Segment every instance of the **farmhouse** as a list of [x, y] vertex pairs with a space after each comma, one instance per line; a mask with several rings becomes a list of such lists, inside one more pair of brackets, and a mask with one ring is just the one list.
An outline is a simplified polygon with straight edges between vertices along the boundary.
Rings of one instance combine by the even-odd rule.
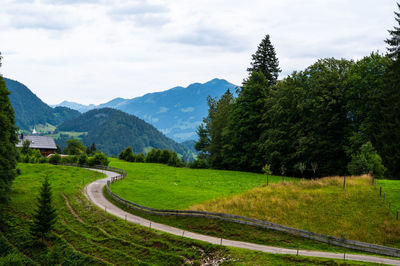
[[46, 157], [51, 154], [54, 154], [57, 149], [57, 147], [53, 138], [53, 137], [49, 136], [29, 135], [20, 135], [19, 138], [19, 143], [15, 146], [20, 147], [22, 147], [24, 142], [27, 140], [30, 141], [30, 148], [39, 150], [42, 155]]

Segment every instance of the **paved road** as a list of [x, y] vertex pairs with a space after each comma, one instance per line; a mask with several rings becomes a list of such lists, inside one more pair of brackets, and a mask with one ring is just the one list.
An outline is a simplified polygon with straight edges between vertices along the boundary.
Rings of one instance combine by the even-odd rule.
[[[95, 170], [106, 174], [107, 178], [98, 180], [88, 184], [85, 188], [86, 197], [93, 203], [99, 207], [109, 213], [133, 223], [152, 228], [175, 235], [203, 241], [214, 244], [221, 244], [225, 246], [241, 248], [277, 254], [286, 254], [295, 255], [297, 254], [297, 250], [268, 246], [245, 242], [223, 239], [187, 231], [177, 228], [162, 224], [156, 223], [124, 211], [107, 200], [103, 194], [103, 189], [108, 180], [115, 176], [120, 175], [113, 172], [101, 170]], [[338, 253], [302, 250], [298, 250], [298, 255], [326, 258], [341, 259], [351, 260], [378, 263], [392, 265], [400, 265], [400, 260], [391, 259], [366, 255], [359, 255]]]

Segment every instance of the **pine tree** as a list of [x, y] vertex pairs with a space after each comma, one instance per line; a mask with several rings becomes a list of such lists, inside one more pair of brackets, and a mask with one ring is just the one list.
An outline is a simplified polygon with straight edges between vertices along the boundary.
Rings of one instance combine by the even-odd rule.
[[40, 190], [40, 193], [37, 199], [37, 209], [33, 217], [33, 223], [31, 226], [31, 234], [35, 237], [40, 237], [43, 241], [46, 236], [50, 231], [52, 229], [56, 219], [56, 210], [52, 203], [52, 199], [51, 188], [49, 181], [48, 176], [46, 176]]
[[[391, 38], [384, 41], [390, 46], [386, 49], [388, 50], [388, 55], [391, 59], [398, 60], [400, 59], [400, 28], [395, 26], [393, 30], [389, 30], [389, 32], [391, 36]], [[400, 27], [400, 12], [394, 12], [396, 16], [395, 19], [398, 23]], [[400, 9], [400, 5], [398, 2], [397, 4], [399, 9]]]
[[276, 56], [275, 50], [270, 40], [270, 36], [266, 35], [259, 45], [255, 54], [252, 55], [251, 67], [247, 69], [247, 70], [251, 76], [251, 72], [259, 72], [263, 73], [265, 77], [269, 82], [270, 85], [276, 84], [278, 76], [281, 71], [279, 67], [279, 62]]
[[[6, 87], [6, 85], [1, 75], [0, 76], [0, 207], [8, 201], [9, 192], [11, 184], [14, 179], [16, 175], [17, 151], [15, 146], [18, 141], [16, 133], [17, 129], [15, 125], [14, 111], [12, 107], [8, 96], [9, 92]], [[0, 67], [2, 57], [0, 52]], [[4, 212], [0, 211], [0, 216], [2, 212]]]

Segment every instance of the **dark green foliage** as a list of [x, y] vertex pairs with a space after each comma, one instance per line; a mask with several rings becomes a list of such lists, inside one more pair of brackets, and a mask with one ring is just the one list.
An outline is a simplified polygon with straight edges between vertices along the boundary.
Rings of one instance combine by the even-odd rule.
[[77, 139], [69, 139], [71, 140], [67, 140], [67, 145], [64, 151], [65, 154], [74, 155], [79, 155], [85, 152], [86, 152], [86, 147]]
[[78, 164], [82, 165], [87, 164], [88, 160], [88, 157], [86, 153], [84, 153], [80, 155], [78, 160]]
[[352, 133], [349, 140], [349, 146], [345, 149], [349, 156], [359, 151], [359, 147], [370, 140], [375, 147], [377, 142], [376, 137], [382, 129], [379, 126], [382, 118], [383, 92], [385, 88], [385, 76], [387, 75], [390, 62], [388, 58], [373, 52], [372, 54], [355, 63], [350, 69], [347, 80], [345, 82], [346, 88], [347, 105], [346, 107], [348, 111], [347, 116], [350, 122]]
[[158, 163], [160, 162], [161, 150], [159, 149], [153, 149], [147, 154], [146, 158], [146, 162], [149, 163]]
[[87, 146], [86, 153], [90, 156], [91, 156], [96, 153], [97, 149], [95, 143], [92, 143], [88, 148]]
[[23, 155], [29, 154], [31, 149], [30, 148], [30, 142], [29, 140], [25, 140], [23, 143], [23, 145], [21, 149], [21, 154], [25, 154]]
[[145, 155], [142, 153], [140, 153], [136, 156], [135, 161], [136, 162], [140, 162], [141, 163], [145, 162]]
[[210, 167], [210, 165], [209, 165], [207, 160], [200, 158], [197, 159], [190, 163], [189, 164], [188, 166], [191, 168], [196, 169], [205, 169]]
[[70, 156], [66, 156], [62, 157], [60, 163], [63, 164], [73, 164], [78, 163], [80, 157], [77, 155], [68, 155]]
[[207, 135], [205, 139], [207, 140], [207, 145], [205, 149], [209, 155], [207, 158], [209, 162], [208, 163], [214, 168], [230, 168], [226, 161], [224, 157], [223, 151], [224, 147], [230, 143], [230, 139], [228, 139], [227, 133], [229, 132], [227, 128], [229, 124], [229, 118], [233, 109], [234, 105], [234, 99], [232, 94], [228, 89], [225, 94], [223, 94], [219, 100], [214, 99], [210, 97], [208, 99], [208, 103], [209, 109], [208, 116], [204, 119], [205, 129]]
[[80, 114], [78, 111], [63, 107], [52, 108], [43, 102], [24, 85], [16, 81], [4, 78], [8, 89], [11, 93], [10, 98], [11, 103], [15, 111], [15, 117], [17, 126], [21, 129], [29, 131], [37, 124], [44, 124], [48, 123], [56, 126], [63, 122], [76, 117]]
[[170, 158], [171, 154], [172, 153], [168, 150], [164, 149], [163, 151], [162, 149], [159, 159], [159, 163], [166, 164], [167, 164]]
[[[397, 27], [395, 26], [393, 30], [389, 30], [389, 32], [391, 36], [391, 38], [384, 41], [390, 46], [386, 49], [388, 49], [388, 56], [392, 59], [396, 60], [400, 60], [400, 13], [398, 12], [394, 12], [396, 17], [395, 18], [396, 22], [397, 20], [398, 25]], [[400, 10], [400, 5], [398, 2], [397, 5]]]
[[93, 157], [89, 157], [88, 159], [88, 163], [90, 166], [99, 165], [107, 166], [109, 164], [109, 160], [107, 156], [103, 153], [99, 152], [100, 153], [96, 153]]
[[130, 162], [135, 162], [135, 156], [131, 147], [127, 147], [126, 149], [122, 151], [119, 155], [119, 159], [124, 160]]
[[57, 164], [61, 162], [61, 158], [60, 154], [56, 153], [49, 158], [49, 163], [53, 164]]
[[19, 156], [19, 162], [32, 163], [38, 163], [45, 162], [42, 160], [47, 158], [42, 157], [42, 156], [39, 150], [35, 149], [26, 149], [24, 152], [26, 153], [22, 153], [23, 148], [21, 149], [21, 153]]
[[[10, 94], [6, 87], [2, 77], [0, 74], [0, 208], [8, 201], [9, 192], [12, 182], [16, 176], [16, 170], [17, 158], [18, 154], [15, 146], [18, 141], [16, 133], [17, 129], [15, 125], [14, 115], [14, 111], [12, 107], [8, 96]], [[0, 55], [0, 67], [1, 65], [1, 53]], [[0, 216], [2, 212], [0, 209]]]
[[[278, 84], [266, 101], [264, 112], [264, 122], [262, 126], [263, 133], [261, 140], [265, 161], [270, 162], [273, 172], [278, 172], [283, 163], [288, 168], [287, 174], [299, 176], [300, 172], [294, 166], [299, 163], [303, 163], [309, 167], [312, 162], [318, 164], [319, 174], [323, 176], [346, 173], [347, 158], [344, 150], [351, 132], [346, 107], [346, 88], [344, 84], [348, 74], [349, 68], [354, 64], [350, 61], [331, 59], [324, 59], [319, 61], [302, 72], [296, 72]], [[311, 170], [307, 168], [307, 176], [311, 176]]]
[[37, 208], [33, 217], [33, 222], [31, 226], [31, 232], [32, 236], [43, 239], [46, 237], [53, 227], [57, 216], [55, 207], [53, 206], [51, 189], [48, 176], [46, 176], [40, 190], [40, 193], [37, 199]]
[[276, 84], [278, 76], [281, 71], [279, 67], [279, 62], [276, 56], [275, 50], [270, 40], [270, 36], [266, 35], [259, 45], [255, 54], [252, 55], [251, 67], [247, 69], [247, 70], [251, 76], [253, 72], [261, 72], [268, 81], [269, 85]]
[[194, 147], [199, 154], [198, 155], [199, 158], [205, 159], [207, 158], [209, 154], [208, 151], [209, 146], [211, 143], [211, 141], [208, 135], [208, 132], [205, 125], [204, 124], [200, 124], [198, 127], [197, 131], [198, 137], [199, 138]]
[[261, 72], [253, 72], [242, 88], [236, 101], [232, 107], [231, 115], [229, 121], [226, 131], [224, 133], [224, 138], [230, 142], [223, 145], [223, 156], [224, 160], [223, 165], [227, 165], [230, 169], [250, 171], [260, 171], [264, 163], [260, 149], [259, 140], [263, 131], [260, 125], [262, 122], [262, 115], [265, 99], [270, 92], [269, 82]]
[[182, 155], [193, 154], [181, 145], [168, 138], [151, 125], [136, 117], [111, 108], [104, 108], [90, 111], [74, 119], [70, 120], [59, 126], [57, 130], [62, 131], [89, 132], [87, 135], [82, 136], [82, 141], [86, 146], [96, 142], [96, 148], [110, 156], [117, 155], [124, 149], [129, 146], [135, 151], [141, 152], [145, 151], [148, 147], [168, 149], [175, 151]]
[[352, 159], [348, 165], [348, 169], [349, 173], [353, 175], [357, 175], [373, 173], [374, 177], [379, 178], [383, 178], [386, 170], [382, 163], [382, 159], [373, 147], [370, 141], [361, 146], [359, 152], [352, 155]]

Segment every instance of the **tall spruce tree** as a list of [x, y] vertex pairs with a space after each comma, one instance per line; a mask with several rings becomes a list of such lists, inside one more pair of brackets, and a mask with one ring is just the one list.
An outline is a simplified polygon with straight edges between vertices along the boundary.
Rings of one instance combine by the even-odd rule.
[[279, 67], [279, 62], [276, 56], [275, 50], [270, 40], [270, 36], [266, 35], [265, 37], [258, 46], [256, 53], [252, 55], [252, 59], [251, 66], [247, 70], [250, 75], [254, 72], [261, 72], [265, 77], [268, 81], [270, 85], [276, 84], [278, 76], [281, 71]]
[[[400, 16], [400, 12], [394, 12], [396, 17], [395, 18], [395, 19], [399, 25], [398, 27], [394, 26], [394, 30], [389, 30], [391, 37], [385, 41], [389, 46], [387, 49], [388, 51], [388, 56], [393, 59], [396, 60], [400, 60]], [[397, 5], [400, 11], [400, 5], [398, 2]]]
[[37, 208], [35, 213], [33, 217], [33, 223], [31, 226], [31, 233], [34, 237], [41, 238], [44, 242], [45, 237], [52, 229], [56, 219], [56, 210], [52, 203], [52, 196], [51, 189], [49, 181], [48, 176], [46, 176], [40, 190], [40, 193], [37, 199]]
[[229, 122], [224, 134], [227, 141], [223, 148], [224, 165], [228, 165], [230, 169], [249, 171], [261, 171], [262, 167], [265, 163], [263, 160], [259, 144], [259, 139], [262, 132], [260, 125], [262, 121], [262, 113], [265, 101], [270, 89], [269, 82], [261, 72], [253, 72], [242, 88], [235, 102], [232, 107], [231, 115], [229, 117]]
[[[399, 154], [400, 147], [400, 95], [400, 27], [395, 26], [394, 29], [389, 31], [391, 38], [385, 41], [389, 44], [388, 51], [388, 55], [392, 60], [385, 78], [385, 85], [381, 96], [382, 102], [380, 113], [381, 115], [380, 124], [378, 125], [379, 131], [376, 137], [376, 143], [374, 145], [382, 157], [384, 165], [387, 167], [390, 177], [400, 178], [400, 152]], [[395, 19], [400, 26], [400, 13], [395, 11]], [[397, 4], [399, 9], [400, 9], [400, 5]]]
[[[17, 134], [16, 135], [17, 129], [15, 125], [14, 112], [9, 99], [8, 95], [10, 94], [6, 87], [6, 85], [1, 75], [0, 76], [0, 207], [7, 203], [9, 196], [9, 192], [12, 182], [16, 176], [17, 152], [15, 145], [18, 141]], [[0, 68], [1, 66], [1, 61], [2, 57], [0, 52]], [[0, 217], [2, 212], [0, 209]]]

